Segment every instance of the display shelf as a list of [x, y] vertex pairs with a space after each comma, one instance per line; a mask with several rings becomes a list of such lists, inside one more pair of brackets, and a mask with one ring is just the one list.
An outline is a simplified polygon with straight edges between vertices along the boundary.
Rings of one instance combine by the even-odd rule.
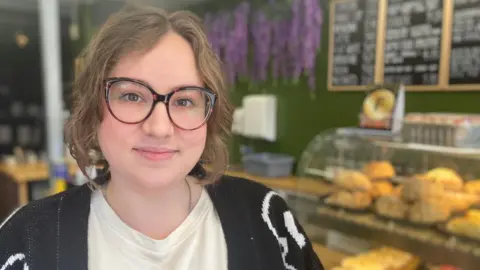
[[309, 215], [308, 222], [322, 228], [331, 229], [350, 234], [407, 251], [419, 257], [428, 262], [436, 264], [452, 264], [465, 269], [476, 269], [480, 260], [480, 245], [465, 242], [452, 237], [447, 237], [434, 229], [424, 229], [416, 228], [385, 221], [376, 217], [374, 214], [352, 214], [340, 210], [336, 210], [323, 206], [316, 209], [314, 214]]
[[432, 145], [413, 143], [406, 143], [376, 140], [372, 142], [377, 146], [384, 147], [395, 149], [402, 149], [415, 150], [425, 152], [447, 154], [455, 156], [464, 156], [471, 157], [480, 158], [480, 148], [466, 148], [452, 147]]

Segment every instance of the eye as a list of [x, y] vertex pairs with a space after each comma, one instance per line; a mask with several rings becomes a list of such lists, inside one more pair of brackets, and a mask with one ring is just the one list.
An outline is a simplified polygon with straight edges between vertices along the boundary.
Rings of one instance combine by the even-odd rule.
[[120, 100], [131, 102], [138, 102], [142, 100], [142, 99], [138, 94], [132, 93], [125, 93], [120, 96]]
[[175, 100], [175, 105], [177, 106], [186, 107], [194, 105], [193, 101], [189, 100], [191, 99], [184, 99], [186, 98], [182, 99]]

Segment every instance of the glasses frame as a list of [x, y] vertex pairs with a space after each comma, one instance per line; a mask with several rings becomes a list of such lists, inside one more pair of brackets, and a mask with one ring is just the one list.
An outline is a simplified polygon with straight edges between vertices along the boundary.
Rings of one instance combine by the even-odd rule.
[[[212, 113], [216, 102], [216, 94], [209, 89], [201, 87], [195, 86], [186, 86], [180, 87], [176, 89], [165, 95], [159, 94], [149, 85], [143, 81], [125, 77], [112, 77], [105, 80], [105, 98], [109, 112], [115, 119], [122, 123], [127, 124], [138, 124], [143, 122], [148, 119], [153, 112], [155, 108], [158, 103], [164, 103], [167, 111], [167, 114], [171, 123], [178, 128], [185, 130], [194, 130], [198, 129], [204, 125], [208, 120]], [[143, 119], [139, 121], [131, 122], [124, 121], [118, 118], [113, 112], [110, 106], [109, 95], [110, 91], [110, 87], [117, 82], [130, 82], [142, 85], [149, 90], [152, 95], [153, 99], [152, 105], [147, 115]], [[207, 113], [203, 122], [197, 127], [191, 129], [187, 129], [180, 126], [174, 122], [170, 114], [169, 103], [170, 100], [173, 95], [178, 92], [192, 89], [199, 90], [203, 92], [207, 95], [210, 100], [211, 104], [210, 108]]]

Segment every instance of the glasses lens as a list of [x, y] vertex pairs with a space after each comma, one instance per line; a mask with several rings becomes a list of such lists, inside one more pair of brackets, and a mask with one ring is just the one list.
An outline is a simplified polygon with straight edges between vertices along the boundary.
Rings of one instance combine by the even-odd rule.
[[112, 84], [109, 89], [108, 104], [113, 115], [122, 122], [131, 123], [141, 122], [148, 114], [152, 106], [153, 101], [153, 97], [149, 89], [142, 85], [137, 83], [126, 81], [120, 81]]
[[169, 110], [172, 121], [179, 127], [185, 129], [194, 129], [200, 127], [205, 121], [212, 105], [210, 98], [206, 92], [202, 90], [194, 88], [189, 89], [183, 89], [174, 93], [169, 102]]

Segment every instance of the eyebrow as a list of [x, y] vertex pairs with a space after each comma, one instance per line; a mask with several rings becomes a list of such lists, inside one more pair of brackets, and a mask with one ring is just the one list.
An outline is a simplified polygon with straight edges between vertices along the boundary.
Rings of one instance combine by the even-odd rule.
[[[193, 84], [183, 84], [177, 85], [173, 87], [170, 87], [168, 93], [170, 93], [178, 89], [188, 87], [206, 87], [202, 84], [198, 84], [197, 83]], [[156, 88], [155, 88], [150, 84], [147, 81], [133, 77], [128, 77], [122, 76], [120, 77], [111, 77], [113, 78], [124, 79], [128, 79], [136, 81], [141, 83], [147, 86], [156, 92]], [[159, 94], [158, 92], [157, 94]]]

